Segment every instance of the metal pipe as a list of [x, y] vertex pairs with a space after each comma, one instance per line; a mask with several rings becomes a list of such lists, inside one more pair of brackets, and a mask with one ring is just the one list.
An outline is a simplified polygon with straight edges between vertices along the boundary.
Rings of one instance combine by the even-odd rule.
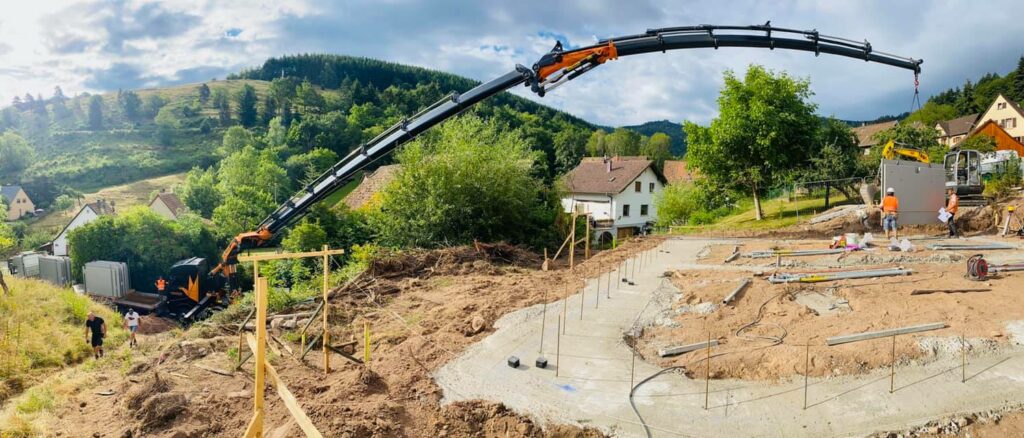
[[935, 244], [927, 247], [932, 250], [1007, 250], [1018, 249], [1016, 246], [1003, 244], [981, 244], [973, 245], [951, 244]]
[[850, 251], [846, 249], [841, 248], [837, 249], [805, 250], [777, 250], [755, 251], [745, 254], [745, 257], [752, 258], [768, 258], [780, 256], [804, 256], [825, 255], [838, 254]]
[[722, 303], [727, 304], [730, 302], [752, 282], [751, 278], [747, 278], [729, 294], [723, 299]]
[[771, 283], [776, 284], [796, 282], [806, 283], [810, 283], [848, 279], [868, 278], [903, 275], [909, 275], [912, 271], [908, 269], [890, 268], [892, 269], [822, 273], [818, 274], [814, 273], [797, 274], [777, 273], [772, 275], [767, 279]]

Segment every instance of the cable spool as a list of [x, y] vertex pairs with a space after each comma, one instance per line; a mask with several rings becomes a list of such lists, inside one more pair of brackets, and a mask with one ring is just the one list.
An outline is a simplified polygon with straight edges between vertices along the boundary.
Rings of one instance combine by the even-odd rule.
[[968, 258], [967, 267], [967, 278], [974, 281], [983, 281], [987, 280], [989, 271], [989, 266], [986, 260], [984, 259], [982, 254], [977, 254]]

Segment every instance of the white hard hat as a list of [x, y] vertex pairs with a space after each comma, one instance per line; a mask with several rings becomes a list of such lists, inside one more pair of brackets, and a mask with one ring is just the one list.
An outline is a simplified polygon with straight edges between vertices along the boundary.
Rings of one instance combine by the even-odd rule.
[[888, 189], [887, 187], [886, 193], [895, 193], [895, 192], [894, 188], [890, 187]]

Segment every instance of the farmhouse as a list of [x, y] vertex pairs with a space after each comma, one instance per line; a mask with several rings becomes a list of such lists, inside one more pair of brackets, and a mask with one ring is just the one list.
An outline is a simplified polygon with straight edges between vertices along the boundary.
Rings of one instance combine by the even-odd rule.
[[12, 185], [10, 186], [0, 186], [0, 200], [7, 206], [8, 212], [5, 220], [10, 221], [17, 220], [35, 211], [35, 207], [21, 186]]
[[666, 183], [665, 177], [653, 166], [653, 162], [643, 157], [618, 157], [606, 158], [588, 157], [563, 178], [565, 193], [561, 200], [565, 211], [591, 215], [595, 238], [598, 242], [607, 243], [613, 239], [631, 236], [649, 229], [658, 218], [654, 202], [655, 196], [661, 193]]
[[188, 209], [182, 202], [178, 196], [172, 193], [159, 193], [154, 198], [149, 205], [148, 208], [157, 214], [171, 220], [176, 220], [182, 214], [186, 213]]
[[102, 199], [94, 203], [85, 204], [66, 226], [61, 231], [53, 241], [52, 248], [53, 255], [58, 256], [69, 256], [68, 235], [72, 230], [94, 221], [100, 217], [106, 215], [113, 214], [114, 210], [113, 204], [108, 203]]
[[937, 132], [937, 141], [941, 144], [951, 148], [955, 146], [970, 135], [975, 126], [975, 122], [977, 121], [979, 114], [971, 114], [963, 117], [937, 122], [934, 128]]

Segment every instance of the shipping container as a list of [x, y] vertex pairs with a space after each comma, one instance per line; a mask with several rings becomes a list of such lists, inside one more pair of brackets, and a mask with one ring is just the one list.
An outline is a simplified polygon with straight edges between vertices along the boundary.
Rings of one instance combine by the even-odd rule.
[[43, 255], [35, 252], [22, 252], [11, 258], [9, 262], [9, 269], [11, 269], [13, 274], [22, 277], [39, 277], [39, 258]]

